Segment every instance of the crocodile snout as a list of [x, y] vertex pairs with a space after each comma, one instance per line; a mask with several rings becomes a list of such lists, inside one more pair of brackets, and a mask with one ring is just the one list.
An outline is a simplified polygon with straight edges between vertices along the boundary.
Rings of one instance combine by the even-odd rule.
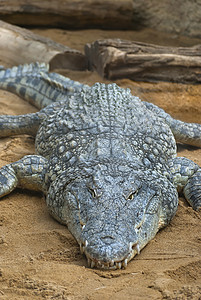
[[137, 254], [139, 254], [139, 247], [138, 242], [131, 242], [127, 243], [123, 241], [123, 239], [120, 240], [111, 235], [102, 235], [99, 239], [88, 241], [86, 239], [84, 243], [80, 243], [80, 247], [81, 253], [84, 253], [86, 255], [89, 267], [93, 268], [95, 267], [101, 269], [117, 269], [126, 268], [129, 261]]

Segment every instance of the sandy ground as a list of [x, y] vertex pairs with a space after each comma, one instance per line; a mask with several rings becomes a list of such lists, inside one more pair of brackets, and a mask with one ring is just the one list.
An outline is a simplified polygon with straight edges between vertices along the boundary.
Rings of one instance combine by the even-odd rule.
[[[111, 299], [201, 299], [201, 239], [200, 232], [201, 220], [200, 213], [193, 211], [182, 197], [180, 200], [177, 214], [169, 226], [159, 232], [155, 238], [143, 250], [138, 256], [129, 263], [126, 270], [110, 271], [104, 271], [87, 268], [85, 257], [80, 254], [78, 245], [66, 228], [53, 219], [48, 213], [42, 194], [27, 191], [17, 190], [0, 201], [0, 299], [4, 300], [61, 299], [71, 300], [76, 299], [98, 300]], [[132, 92], [143, 99], [157, 104], [177, 118], [191, 122], [201, 122], [201, 86], [186, 85], [165, 83], [138, 83], [125, 79], [117, 81], [121, 86], [131, 88]], [[50, 30], [33, 30], [37, 32], [50, 37], [71, 47], [83, 50], [83, 45], [96, 39], [108, 37], [116, 37], [174, 45], [192, 45], [196, 41], [188, 39], [161, 35], [148, 31], [139, 33], [129, 32], [109, 32], [93, 30], [73, 32], [52, 29]], [[17, 136], [0, 140], [0, 166], [17, 160], [25, 155], [34, 153], [34, 138], [27, 136]], [[4, 91], [0, 91], [0, 114], [22, 114], [36, 111], [36, 109], [16, 96]], [[194, 147], [178, 145], [178, 155], [187, 157], [201, 165], [201, 150]], [[95, 73], [85, 72], [69, 72], [65, 74], [74, 79], [91, 84], [102, 79]]]

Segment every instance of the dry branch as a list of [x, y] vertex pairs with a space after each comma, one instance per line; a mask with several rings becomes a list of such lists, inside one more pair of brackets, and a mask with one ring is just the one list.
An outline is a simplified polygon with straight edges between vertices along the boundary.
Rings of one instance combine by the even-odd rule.
[[87, 0], [83, 1], [77, 0], [23, 0], [1, 0], [0, 9], [0, 18], [7, 22], [24, 26], [43, 26], [58, 27], [79, 28], [90, 27], [113, 28], [117, 29], [118, 28], [125, 29], [131, 27], [133, 23], [133, 0]]
[[137, 42], [128, 41], [117, 39], [109, 39], [107, 40], [99, 40], [85, 46], [85, 52], [89, 62], [89, 69], [95, 69], [101, 76], [109, 79], [126, 78], [139, 81], [166, 81], [186, 83], [201, 83], [201, 44], [193, 47], [167, 47]]
[[6, 23], [0, 20], [0, 59], [6, 63], [6, 66], [10, 66], [27, 63], [38, 61], [39, 62], [43, 62], [50, 63], [51, 69], [65, 69], [82, 70], [86, 69], [86, 58], [82, 53], [77, 50], [75, 50], [61, 44], [57, 43], [52, 40], [33, 33], [31, 31], [15, 26]]

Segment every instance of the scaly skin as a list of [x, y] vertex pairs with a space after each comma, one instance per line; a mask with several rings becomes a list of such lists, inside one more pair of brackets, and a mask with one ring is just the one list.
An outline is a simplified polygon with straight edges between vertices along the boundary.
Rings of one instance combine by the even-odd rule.
[[[0, 87], [15, 92], [42, 109], [37, 113], [24, 116], [0, 116], [0, 135], [5, 136], [22, 133], [36, 135], [36, 155], [26, 156], [19, 161], [5, 166], [0, 171], [0, 192], [1, 196], [8, 194], [17, 186], [37, 190], [42, 190], [46, 196], [47, 205], [51, 214], [60, 222], [66, 225], [80, 245], [81, 252], [85, 253], [89, 266], [106, 269], [115, 269], [126, 268], [127, 264], [150, 240], [154, 238], [159, 229], [167, 225], [176, 213], [178, 202], [178, 196], [177, 189], [183, 192], [186, 198], [196, 211], [201, 207], [201, 168], [193, 162], [185, 158], [176, 158], [175, 136], [179, 141], [201, 146], [201, 125], [184, 123], [173, 119], [161, 109], [149, 103], [141, 102], [139, 98], [132, 96], [129, 90], [123, 89], [114, 84], [107, 85], [98, 83], [91, 87], [81, 85], [54, 73], [50, 74], [39, 63], [25, 68], [21, 67], [21, 76], [18, 68], [10, 71], [0, 70]], [[33, 83], [32, 73], [37, 80]], [[17, 75], [8, 76], [9, 72]]]

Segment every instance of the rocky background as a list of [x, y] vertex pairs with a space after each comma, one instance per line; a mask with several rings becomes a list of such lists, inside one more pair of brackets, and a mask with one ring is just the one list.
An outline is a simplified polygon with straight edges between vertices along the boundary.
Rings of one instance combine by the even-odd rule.
[[5, 21], [15, 24], [29, 26], [36, 26], [67, 27], [72, 29], [79, 28], [79, 29], [88, 28], [128, 29], [150, 28], [174, 34], [184, 35], [201, 38], [200, 24], [201, 18], [201, 4], [200, 0], [195, 1], [189, 0], [162, 0], [164, 1], [152, 0], [149, 1], [145, 0], [87, 0], [83, 1], [77, 0], [57, 0], [59, 1], [51, 0], [1, 0], [0, 7], [0, 18]]

